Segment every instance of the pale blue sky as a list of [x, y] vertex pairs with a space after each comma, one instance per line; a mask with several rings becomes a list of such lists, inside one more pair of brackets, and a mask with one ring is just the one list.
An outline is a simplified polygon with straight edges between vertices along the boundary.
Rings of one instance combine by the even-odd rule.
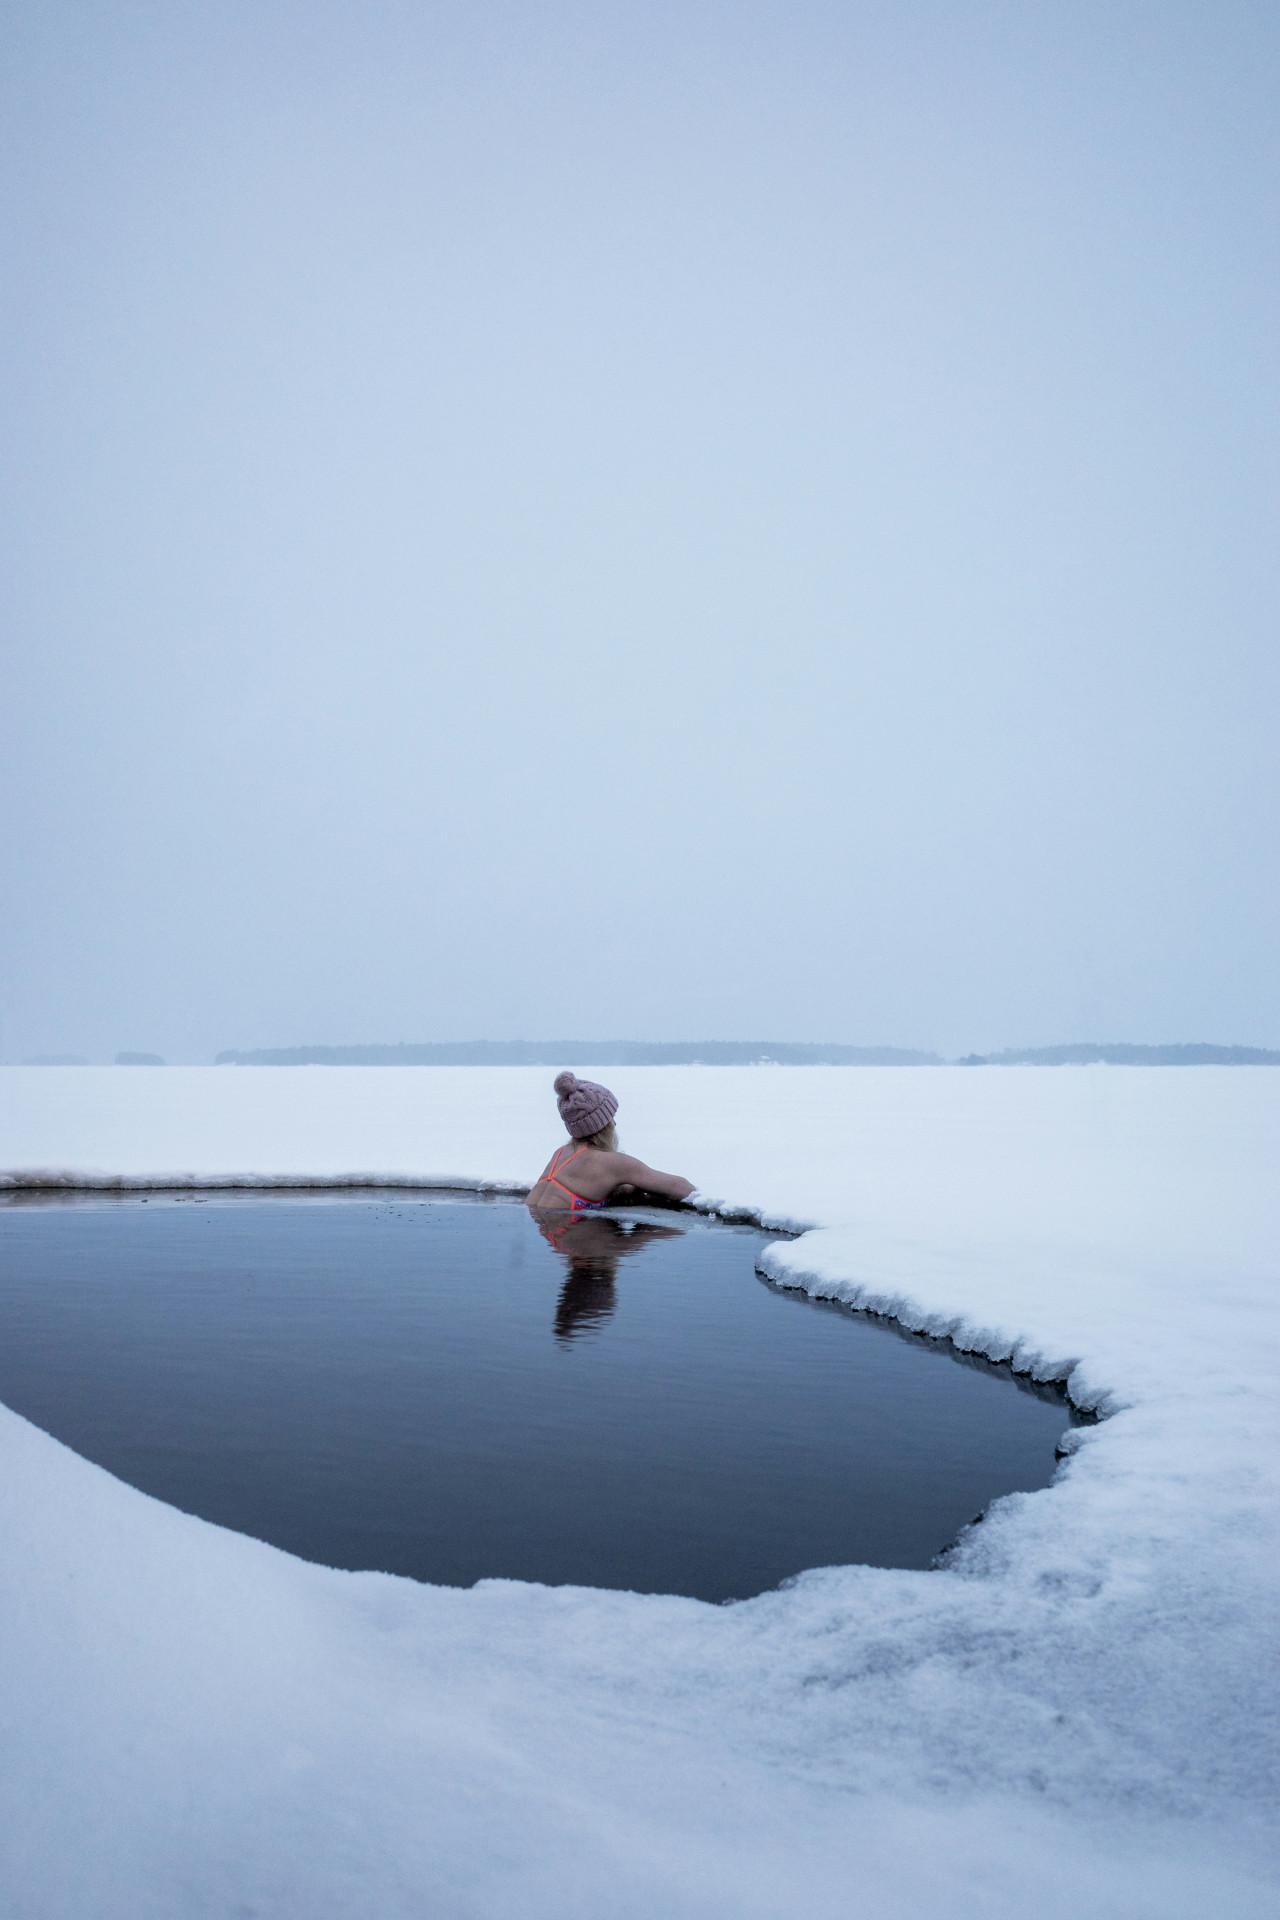
[[1082, 1038], [1277, 1043], [1277, 190], [1280, 12], [1228, 4], [538, 5], [52, 3], [2, 16], [4, 331], [0, 1057], [142, 1048], [198, 1060], [225, 1046], [512, 1036], [764, 1037], [983, 1049]]

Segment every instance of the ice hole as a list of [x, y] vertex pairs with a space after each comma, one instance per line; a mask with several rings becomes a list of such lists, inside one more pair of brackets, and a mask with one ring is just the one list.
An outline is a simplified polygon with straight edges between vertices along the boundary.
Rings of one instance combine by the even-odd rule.
[[683, 1213], [610, 1210], [547, 1240], [520, 1202], [461, 1194], [160, 1195], [0, 1208], [0, 1399], [89, 1459], [170, 1504], [333, 1567], [381, 1570], [463, 1587], [486, 1577], [678, 1593], [718, 1602], [755, 1595], [812, 1566], [857, 1563], [924, 1569], [996, 1495], [1047, 1486], [1055, 1470], [1055, 1446], [1073, 1417], [1062, 1395], [840, 1307], [777, 1290], [755, 1274], [757, 1252], [776, 1236]]

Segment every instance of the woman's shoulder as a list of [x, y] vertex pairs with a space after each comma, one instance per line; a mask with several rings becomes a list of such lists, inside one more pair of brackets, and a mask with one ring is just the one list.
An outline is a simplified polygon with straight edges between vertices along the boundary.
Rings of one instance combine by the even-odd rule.
[[634, 1181], [638, 1176], [651, 1171], [646, 1164], [635, 1156], [621, 1151], [594, 1150], [592, 1165], [604, 1172], [609, 1172], [619, 1181]]

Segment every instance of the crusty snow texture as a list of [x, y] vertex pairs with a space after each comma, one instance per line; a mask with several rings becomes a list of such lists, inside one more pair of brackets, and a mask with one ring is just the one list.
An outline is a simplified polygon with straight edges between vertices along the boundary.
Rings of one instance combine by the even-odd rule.
[[[1275, 1916], [1280, 1557], [1277, 1284], [1280, 1070], [1097, 1069], [616, 1069], [624, 1145], [699, 1182], [699, 1203], [810, 1231], [770, 1249], [767, 1268], [782, 1283], [838, 1296], [1054, 1379], [1101, 1413], [1048, 1491], [998, 1501], [941, 1572], [823, 1569], [758, 1600], [717, 1608], [683, 1599], [489, 1582], [467, 1592], [319, 1569], [150, 1501], [0, 1409], [0, 1907], [11, 1920], [168, 1920], [243, 1915], [310, 1920], [748, 1920], [1023, 1916]], [[527, 1184], [558, 1138], [549, 1072], [541, 1069], [2, 1069], [0, 1163], [12, 1181], [404, 1180]]]

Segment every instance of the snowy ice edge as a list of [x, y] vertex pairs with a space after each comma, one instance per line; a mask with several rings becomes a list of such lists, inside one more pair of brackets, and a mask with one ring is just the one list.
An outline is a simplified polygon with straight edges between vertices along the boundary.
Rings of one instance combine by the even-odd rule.
[[[803, 1265], [808, 1235], [824, 1231], [821, 1224], [695, 1193], [686, 1205], [727, 1222], [757, 1225], [765, 1231], [787, 1232], [789, 1241], [764, 1248], [756, 1260], [756, 1270], [776, 1285], [818, 1299], [833, 1300], [892, 1322], [908, 1332], [951, 1343], [959, 1352], [977, 1354], [1039, 1384], [1059, 1386], [1077, 1412], [1103, 1419], [1131, 1404], [1114, 1390], [1087, 1379], [1079, 1357], [1050, 1354], [1024, 1334], [978, 1325], [959, 1312], [925, 1309], [908, 1293], [896, 1287], [859, 1281], [832, 1271], [822, 1271]], [[1065, 1456], [1075, 1451], [1084, 1439], [1078, 1432], [1064, 1435], [1060, 1453]]]
[[[803, 1292], [815, 1299], [833, 1300], [891, 1322], [909, 1332], [948, 1342], [962, 1353], [978, 1354], [997, 1364], [1007, 1364], [1015, 1375], [1062, 1388], [1070, 1404], [1079, 1412], [1105, 1418], [1128, 1404], [1111, 1391], [1086, 1380], [1079, 1358], [1054, 1357], [1022, 1336], [970, 1323], [962, 1314], [926, 1310], [903, 1292], [797, 1266], [803, 1241], [766, 1247], [756, 1261], [757, 1270], [767, 1279], [786, 1290]], [[1064, 1435], [1060, 1453], [1075, 1452], [1082, 1436]]]
[[[229, 1172], [202, 1174], [184, 1171], [118, 1174], [93, 1169], [23, 1168], [0, 1171], [0, 1192], [130, 1192], [278, 1190], [339, 1190], [356, 1188], [487, 1192], [522, 1195], [529, 1193], [531, 1182], [459, 1174], [353, 1171], [328, 1174]], [[764, 1230], [801, 1234], [819, 1223], [770, 1213], [746, 1204], [711, 1198], [696, 1192], [681, 1206], [733, 1224], [755, 1224]]]
[[[835, 1273], [802, 1265], [808, 1235], [824, 1231], [822, 1223], [775, 1214], [741, 1203], [719, 1200], [695, 1193], [685, 1205], [726, 1222], [757, 1225], [765, 1231], [787, 1232], [789, 1241], [764, 1248], [756, 1260], [756, 1271], [785, 1290], [804, 1292], [814, 1299], [830, 1299], [895, 1323], [906, 1331], [949, 1343], [962, 1353], [978, 1354], [997, 1364], [1007, 1364], [1015, 1375], [1061, 1388], [1076, 1411], [1103, 1419], [1131, 1404], [1112, 1390], [1087, 1379], [1079, 1357], [1054, 1356], [1022, 1334], [973, 1324], [960, 1312], [924, 1309], [910, 1294], [891, 1286], [877, 1286]], [[1084, 1435], [1064, 1435], [1061, 1455], [1075, 1452]]]
[[181, 1172], [123, 1175], [95, 1171], [51, 1169], [20, 1169], [0, 1172], [0, 1192], [99, 1191], [103, 1192], [287, 1190], [338, 1190], [356, 1188], [383, 1188], [413, 1190], [453, 1190], [523, 1194], [529, 1192], [529, 1183], [460, 1175], [428, 1175], [401, 1173], [347, 1172], [329, 1175], [299, 1174], [226, 1173], [209, 1175]]

